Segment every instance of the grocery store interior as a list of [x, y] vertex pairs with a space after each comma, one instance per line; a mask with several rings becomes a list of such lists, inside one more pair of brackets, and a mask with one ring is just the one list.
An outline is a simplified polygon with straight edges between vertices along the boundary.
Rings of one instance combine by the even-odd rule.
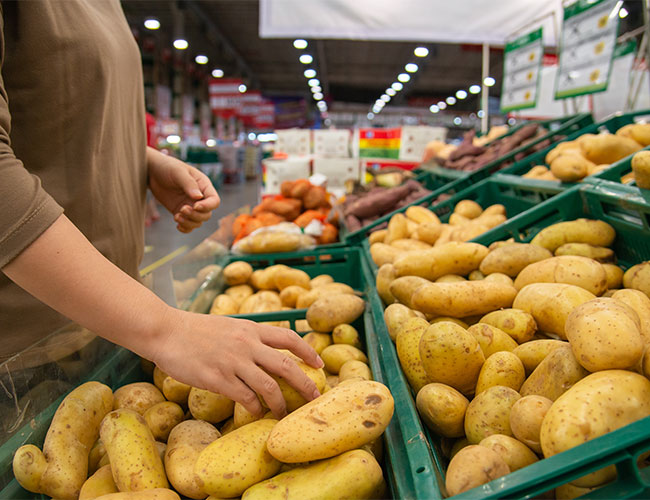
[[112, 500], [261, 499], [650, 499], [650, 0], [122, 0], [2, 1], [3, 55], [0, 72], [0, 213], [0, 331], [6, 332], [0, 350], [0, 499]]

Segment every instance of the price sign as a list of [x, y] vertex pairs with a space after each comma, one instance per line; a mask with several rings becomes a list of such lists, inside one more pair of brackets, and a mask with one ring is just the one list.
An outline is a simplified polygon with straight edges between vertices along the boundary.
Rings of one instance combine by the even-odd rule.
[[506, 44], [504, 52], [504, 68], [501, 103], [501, 112], [505, 113], [515, 110], [535, 107], [537, 100], [539, 78], [544, 53], [543, 46], [543, 32], [541, 28]]

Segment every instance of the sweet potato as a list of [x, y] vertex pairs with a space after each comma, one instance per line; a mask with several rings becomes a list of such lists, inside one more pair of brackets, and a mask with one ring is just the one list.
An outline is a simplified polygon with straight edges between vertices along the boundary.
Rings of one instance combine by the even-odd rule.
[[291, 193], [293, 188], [295, 184], [295, 181], [286, 180], [281, 183], [280, 189], [282, 196], [287, 197], [291, 197]]
[[310, 186], [302, 198], [305, 209], [315, 209], [321, 207], [328, 203], [327, 198], [327, 192], [323, 187], [319, 186]]
[[289, 197], [297, 199], [302, 199], [311, 186], [310, 182], [306, 179], [299, 179], [295, 181], [290, 193]]
[[347, 210], [347, 215], [353, 215], [359, 218], [366, 218], [383, 213], [390, 210], [395, 204], [410, 193], [411, 189], [409, 185], [405, 185], [394, 188], [386, 189], [380, 192], [374, 192], [352, 203]]
[[303, 213], [294, 220], [295, 224], [304, 229], [311, 221], [315, 219], [320, 220], [324, 220], [325, 218], [323, 214], [319, 211], [315, 210], [308, 210]]
[[337, 241], [338, 235], [338, 229], [334, 226], [332, 224], [326, 223], [324, 226], [322, 235], [317, 239], [318, 244], [327, 244], [332, 243]]
[[272, 212], [261, 212], [256, 215], [256, 220], [257, 219], [261, 222], [263, 226], [269, 226], [273, 225], [278, 224], [285, 221], [285, 218]]

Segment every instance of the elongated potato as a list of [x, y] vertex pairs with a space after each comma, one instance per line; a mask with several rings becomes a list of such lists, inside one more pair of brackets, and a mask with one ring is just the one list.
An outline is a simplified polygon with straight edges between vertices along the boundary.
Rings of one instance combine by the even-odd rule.
[[497, 309], [511, 307], [517, 291], [513, 287], [499, 283], [492, 283], [483, 281], [470, 281], [451, 283], [431, 283], [417, 288], [412, 297], [413, 308], [425, 313], [461, 318], [469, 316], [484, 314]]
[[198, 478], [194, 472], [194, 466], [200, 454], [209, 444], [218, 439], [221, 435], [215, 427], [207, 422], [199, 420], [188, 420], [177, 425], [170, 434], [168, 440], [168, 446], [164, 458], [165, 467], [168, 479], [174, 488], [184, 496], [194, 499], [203, 499], [206, 495], [199, 485]]
[[274, 283], [276, 288], [281, 291], [290, 286], [299, 286], [308, 290], [311, 288], [311, 278], [307, 273], [301, 270], [289, 268], [287, 269], [283, 269], [277, 270], [274, 274]]
[[435, 244], [441, 235], [443, 230], [443, 225], [438, 222], [431, 222], [427, 223], [423, 223], [418, 226], [415, 231], [411, 237], [419, 240], [431, 245]]
[[423, 278], [416, 276], [404, 276], [396, 278], [392, 281], [389, 287], [390, 292], [398, 302], [412, 309], [413, 305], [412, 299], [415, 292], [420, 286], [431, 283], [431, 282]]
[[197, 388], [192, 388], [188, 398], [188, 406], [192, 416], [198, 420], [203, 420], [215, 424], [220, 422], [232, 416], [234, 409], [234, 401], [220, 394]]
[[143, 416], [153, 435], [155, 440], [159, 441], [166, 442], [170, 432], [177, 425], [184, 419], [184, 411], [178, 404], [170, 401], [166, 401], [157, 404], [148, 409]]
[[124, 408], [133, 410], [142, 415], [147, 409], [156, 404], [165, 401], [163, 394], [152, 384], [145, 382], [135, 382], [137, 383], [127, 384], [117, 389], [114, 394], [113, 409], [119, 409]]
[[534, 452], [523, 443], [510, 436], [498, 434], [493, 434], [480, 441], [479, 445], [486, 447], [494, 451], [503, 458], [511, 471], [513, 472], [538, 461], [538, 459]]
[[117, 409], [108, 414], [101, 423], [100, 435], [106, 447], [115, 483], [121, 492], [131, 492], [157, 488], [169, 488], [163, 464], [155, 444], [154, 438], [143, 417], [134, 411], [127, 409]]
[[481, 318], [479, 323], [484, 323], [493, 326], [506, 333], [518, 343], [522, 344], [532, 339], [537, 330], [537, 325], [532, 315], [522, 310], [510, 308], [491, 312]]
[[376, 278], [376, 288], [378, 293], [384, 304], [389, 305], [395, 303], [395, 298], [390, 291], [390, 285], [397, 277], [392, 264], [384, 264], [378, 270]]
[[339, 378], [340, 382], [347, 380], [360, 378], [366, 380], [373, 380], [372, 373], [368, 365], [360, 360], [349, 360], [342, 365], [339, 371]]
[[378, 242], [371, 245], [370, 249], [371, 257], [374, 263], [379, 267], [387, 263], [392, 263], [400, 255], [405, 251], [402, 250], [385, 243]]
[[382, 434], [390, 421], [394, 410], [394, 400], [388, 388], [379, 382], [369, 381], [349, 381], [334, 388], [285, 417], [274, 427], [267, 441], [268, 451], [277, 459], [287, 463], [294, 463], [317, 460], [331, 457], [359, 447], [376, 439]]
[[464, 425], [465, 412], [469, 403], [468, 399], [455, 389], [447, 385], [438, 383], [431, 383], [424, 386], [418, 391], [416, 401], [418, 411], [427, 426], [437, 434], [448, 438], [461, 437], [465, 436]]
[[459, 450], [451, 460], [447, 470], [445, 484], [448, 496], [453, 496], [467, 491], [505, 475], [510, 473], [510, 469], [501, 456], [489, 448], [477, 445], [469, 445]]
[[187, 402], [191, 388], [191, 386], [178, 381], [168, 376], [163, 381], [162, 391], [165, 397], [169, 401], [171, 401], [183, 406], [187, 404]]
[[404, 214], [398, 213], [390, 218], [387, 229], [387, 233], [384, 239], [384, 243], [389, 244], [396, 240], [401, 239], [408, 238], [409, 234], [407, 226], [407, 220]]
[[524, 286], [534, 283], [564, 283], [579, 286], [597, 296], [607, 291], [607, 275], [602, 265], [593, 259], [579, 256], [568, 255], [549, 258], [526, 266], [517, 276], [514, 285], [520, 291]]
[[314, 330], [323, 333], [329, 333], [338, 325], [344, 323], [349, 324], [354, 322], [358, 317], [362, 315], [365, 309], [365, 301], [361, 298], [354, 295], [340, 294], [332, 294], [334, 295], [323, 296], [310, 305], [306, 314], [306, 319]]
[[392, 241], [390, 245], [401, 250], [405, 251], [426, 250], [431, 249], [431, 245], [417, 239], [405, 238], [407, 239], [400, 239]]
[[417, 313], [405, 305], [396, 303], [388, 306], [384, 311], [384, 319], [391, 339], [395, 342], [400, 328], [408, 319], [417, 317]]
[[253, 272], [253, 268], [248, 262], [242, 261], [237, 261], [229, 264], [223, 269], [223, 275], [228, 286], [232, 286], [246, 284], [250, 278]]
[[513, 351], [517, 346], [517, 342], [502, 330], [490, 324], [480, 322], [467, 328], [468, 332], [473, 335], [478, 342], [485, 357], [486, 358], [497, 352], [504, 351]]
[[510, 414], [512, 406], [521, 398], [520, 394], [510, 387], [498, 386], [493, 386], [476, 395], [467, 408], [464, 425], [466, 437], [471, 444], [477, 444], [483, 439], [493, 434], [513, 435], [510, 425]]
[[97, 471], [84, 482], [79, 494], [79, 500], [93, 500], [98, 497], [119, 492], [114, 482], [110, 465], [105, 465], [97, 470]]
[[549, 400], [554, 401], [581, 379], [588, 375], [588, 372], [579, 364], [574, 355], [570, 346], [567, 342], [566, 345], [556, 347], [552, 352], [547, 355], [522, 385], [520, 390], [521, 396], [536, 395], [543, 396]]
[[383, 243], [385, 239], [387, 234], [387, 230], [386, 229], [382, 229], [373, 232], [369, 235], [368, 240], [370, 245], [373, 245], [375, 243]]
[[296, 303], [296, 309], [306, 309], [319, 298], [327, 295], [338, 294], [345, 294], [354, 295], [355, 291], [348, 285], [341, 283], [331, 283], [322, 285], [298, 296]]
[[420, 341], [422, 336], [430, 325], [422, 318], [413, 317], [407, 320], [398, 327], [396, 341], [396, 348], [401, 367], [410, 385], [417, 394], [422, 387], [430, 382], [430, 380], [424, 368], [420, 354], [419, 347]]
[[[335, 498], [347, 498], [362, 499], [381, 498], [378, 494], [383, 485], [382, 469], [373, 455], [363, 450], [351, 450], [336, 457], [295, 468], [252, 486], [243, 493], [242, 500], [274, 500], [297, 499], [328, 500]], [[316, 489], [315, 484], [319, 485]]]
[[537, 340], [533, 340], [524, 343], [512, 350], [513, 354], [519, 357], [525, 369], [526, 375], [530, 375], [545, 358], [549, 354], [558, 347], [567, 345], [566, 341], [562, 341], [553, 339], [541, 339]]
[[477, 268], [488, 253], [488, 249], [484, 246], [476, 243], [450, 242], [428, 250], [416, 251], [395, 257], [393, 263], [397, 276], [418, 276], [429, 280], [433, 280], [448, 274], [456, 274], [464, 276]]
[[167, 488], [155, 488], [147, 490], [134, 492], [122, 492], [107, 494], [97, 498], [94, 500], [180, 500], [179, 494]]
[[33, 445], [25, 445], [18, 448], [13, 459], [13, 470], [16, 480], [26, 489], [35, 493], [43, 493], [49, 496], [63, 500], [76, 500], [87, 476], [89, 452], [98, 438], [100, 422], [113, 406], [113, 393], [109, 387], [97, 382], [87, 382], [70, 392], [64, 399], [55, 413], [45, 438], [43, 451]]
[[623, 277], [624, 273], [622, 269], [618, 266], [613, 264], [608, 264], [606, 263], [602, 265], [606, 273], [607, 279], [607, 286], [608, 290], [617, 289], [622, 287], [623, 283]]
[[436, 214], [430, 210], [424, 207], [418, 206], [410, 206], [405, 212], [406, 217], [411, 220], [418, 224], [431, 223], [436, 223], [440, 224], [440, 220]]
[[540, 442], [540, 433], [543, 420], [546, 414], [553, 404], [551, 400], [542, 396], [534, 395], [529, 395], [521, 398], [515, 402], [510, 411], [510, 425], [514, 436], [524, 444], [537, 453], [541, 454], [542, 450]]
[[493, 273], [502, 273], [514, 278], [528, 265], [554, 256], [546, 249], [536, 245], [520, 243], [511, 243], [513, 244], [498, 248], [490, 252], [482, 261], [479, 268], [482, 273], [486, 275]]
[[596, 246], [610, 247], [616, 236], [614, 228], [610, 225], [603, 221], [586, 219], [576, 219], [578, 220], [557, 223], [543, 229], [532, 239], [531, 244], [541, 246], [553, 252], [559, 247], [567, 243], [587, 243]]
[[563, 256], [570, 255], [587, 257], [602, 263], [613, 263], [615, 260], [615, 256], [612, 249], [600, 246], [595, 246], [585, 243], [567, 243], [557, 248], [555, 251], [555, 256]]
[[331, 335], [325, 333], [311, 332], [306, 335], [302, 338], [319, 354], [328, 346], [332, 344], [332, 340]]
[[522, 362], [514, 353], [506, 351], [501, 351], [493, 354], [486, 359], [479, 373], [475, 393], [478, 394], [493, 386], [503, 386], [511, 388], [518, 392], [525, 379], [525, 371]]
[[610, 164], [618, 161], [642, 149], [641, 145], [631, 138], [619, 136], [614, 134], [598, 134], [592, 137], [587, 137], [585, 141], [581, 143], [582, 150], [586, 158], [597, 164]]
[[636, 289], [641, 291], [650, 297], [650, 261], [646, 261], [631, 267], [624, 273], [623, 280], [623, 284], [625, 288], [629, 288]]
[[364, 353], [359, 349], [353, 346], [345, 344], [333, 344], [327, 347], [319, 354], [325, 365], [325, 369], [332, 374], [338, 374], [341, 368], [347, 361], [356, 360], [367, 363], [368, 359]]

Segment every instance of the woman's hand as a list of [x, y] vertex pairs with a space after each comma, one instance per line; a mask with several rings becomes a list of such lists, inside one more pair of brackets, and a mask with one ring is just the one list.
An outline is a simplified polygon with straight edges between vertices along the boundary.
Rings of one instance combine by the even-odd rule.
[[193, 386], [219, 393], [241, 403], [249, 412], [261, 417], [265, 412], [256, 394], [260, 394], [277, 419], [286, 415], [286, 404], [278, 384], [269, 374], [279, 375], [309, 401], [320, 395], [314, 382], [287, 356], [276, 349], [287, 349], [315, 368], [323, 367], [323, 363], [315, 351], [294, 332], [288, 329], [259, 324], [250, 321], [219, 316], [188, 313], [170, 308], [167, 315], [160, 323], [166, 330], [152, 354], [151, 358], [160, 369], [174, 378]]
[[201, 224], [209, 219], [213, 210], [219, 206], [220, 200], [208, 177], [197, 169], [173, 157], [165, 155], [152, 148], [147, 148], [147, 161], [149, 177], [149, 187], [158, 201], [173, 214], [179, 231], [187, 233], [201, 226]]

